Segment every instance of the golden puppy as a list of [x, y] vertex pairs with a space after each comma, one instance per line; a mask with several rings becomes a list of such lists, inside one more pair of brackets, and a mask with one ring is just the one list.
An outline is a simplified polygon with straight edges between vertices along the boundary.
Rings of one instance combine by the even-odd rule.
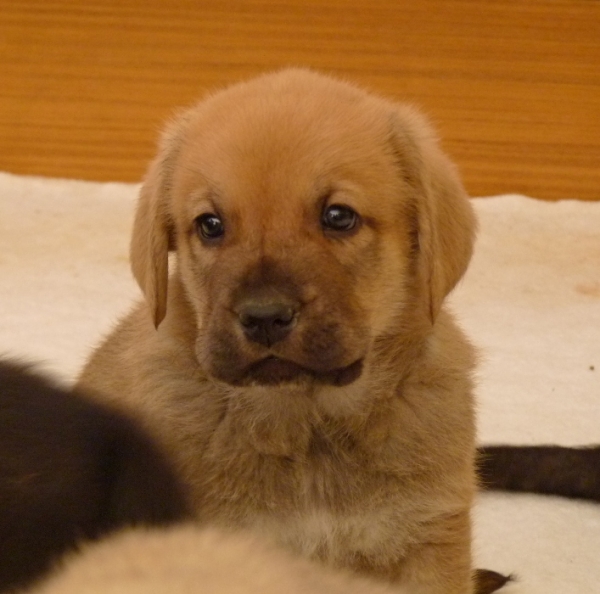
[[292, 556], [249, 534], [232, 534], [214, 529], [200, 529], [185, 525], [165, 530], [135, 529], [118, 534], [98, 544], [86, 546], [80, 554], [72, 556], [54, 576], [37, 587], [29, 590], [28, 594], [289, 594], [409, 594], [391, 587], [319, 566], [304, 559]]
[[216, 93], [180, 116], [168, 128], [142, 188], [131, 243], [131, 266], [145, 298], [95, 352], [81, 376], [80, 387], [113, 399], [139, 416], [166, 448], [193, 494], [193, 503], [199, 522], [263, 532], [292, 550], [334, 566], [393, 581], [418, 594], [471, 593], [470, 510], [475, 488], [472, 384], [473, 350], [442, 304], [469, 264], [475, 230], [474, 214], [459, 179], [426, 123], [412, 110], [368, 94], [348, 84], [308, 71], [292, 69], [270, 74]]

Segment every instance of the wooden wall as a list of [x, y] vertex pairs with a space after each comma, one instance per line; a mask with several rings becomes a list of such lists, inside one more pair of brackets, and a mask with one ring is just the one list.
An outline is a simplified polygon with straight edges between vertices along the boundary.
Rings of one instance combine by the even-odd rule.
[[543, 198], [600, 199], [600, 2], [594, 0], [93, 0], [0, 0], [0, 169], [14, 172], [104, 180], [139, 180], [151, 155], [161, 123], [175, 108], [193, 101], [207, 91], [244, 77], [289, 64], [306, 65], [348, 77], [388, 95], [418, 104], [434, 119], [446, 147], [462, 171], [468, 190], [474, 195], [520, 192]]

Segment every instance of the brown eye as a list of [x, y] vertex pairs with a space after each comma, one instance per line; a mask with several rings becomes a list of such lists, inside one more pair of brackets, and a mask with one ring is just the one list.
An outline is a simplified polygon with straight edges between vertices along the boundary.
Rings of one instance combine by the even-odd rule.
[[321, 223], [324, 229], [333, 231], [346, 232], [353, 230], [356, 226], [359, 220], [359, 216], [354, 210], [347, 206], [338, 204], [334, 204], [325, 208], [322, 215]]
[[201, 238], [207, 240], [213, 240], [218, 239], [224, 235], [224, 225], [220, 217], [213, 213], [206, 213], [197, 217], [195, 220], [196, 231]]

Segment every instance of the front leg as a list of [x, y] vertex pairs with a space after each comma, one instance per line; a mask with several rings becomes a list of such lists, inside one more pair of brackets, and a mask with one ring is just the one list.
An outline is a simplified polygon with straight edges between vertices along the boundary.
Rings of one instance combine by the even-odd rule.
[[411, 546], [407, 555], [395, 569], [395, 580], [403, 585], [408, 592], [419, 594], [475, 594], [476, 592], [471, 564], [471, 528], [469, 511], [466, 510], [435, 521], [434, 525], [426, 526], [424, 531], [426, 538], [419, 544]]

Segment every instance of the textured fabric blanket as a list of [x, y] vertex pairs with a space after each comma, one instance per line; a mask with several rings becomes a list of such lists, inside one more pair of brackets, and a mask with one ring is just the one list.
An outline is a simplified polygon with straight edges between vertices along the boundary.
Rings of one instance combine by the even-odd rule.
[[[600, 204], [571, 201], [549, 203], [519, 196], [503, 196], [473, 201], [480, 220], [479, 240], [470, 270], [449, 301], [468, 334], [480, 348], [481, 360], [478, 376], [479, 427], [481, 443], [552, 443], [575, 445], [600, 442]], [[43, 368], [71, 382], [92, 347], [140, 294], [128, 270], [128, 242], [137, 185], [94, 183], [17, 176], [0, 172], [0, 354], [41, 362]], [[550, 497], [490, 493], [481, 495], [474, 514], [476, 563], [481, 566], [516, 575], [519, 580], [506, 588], [507, 594], [591, 594], [600, 588], [600, 505]]]

